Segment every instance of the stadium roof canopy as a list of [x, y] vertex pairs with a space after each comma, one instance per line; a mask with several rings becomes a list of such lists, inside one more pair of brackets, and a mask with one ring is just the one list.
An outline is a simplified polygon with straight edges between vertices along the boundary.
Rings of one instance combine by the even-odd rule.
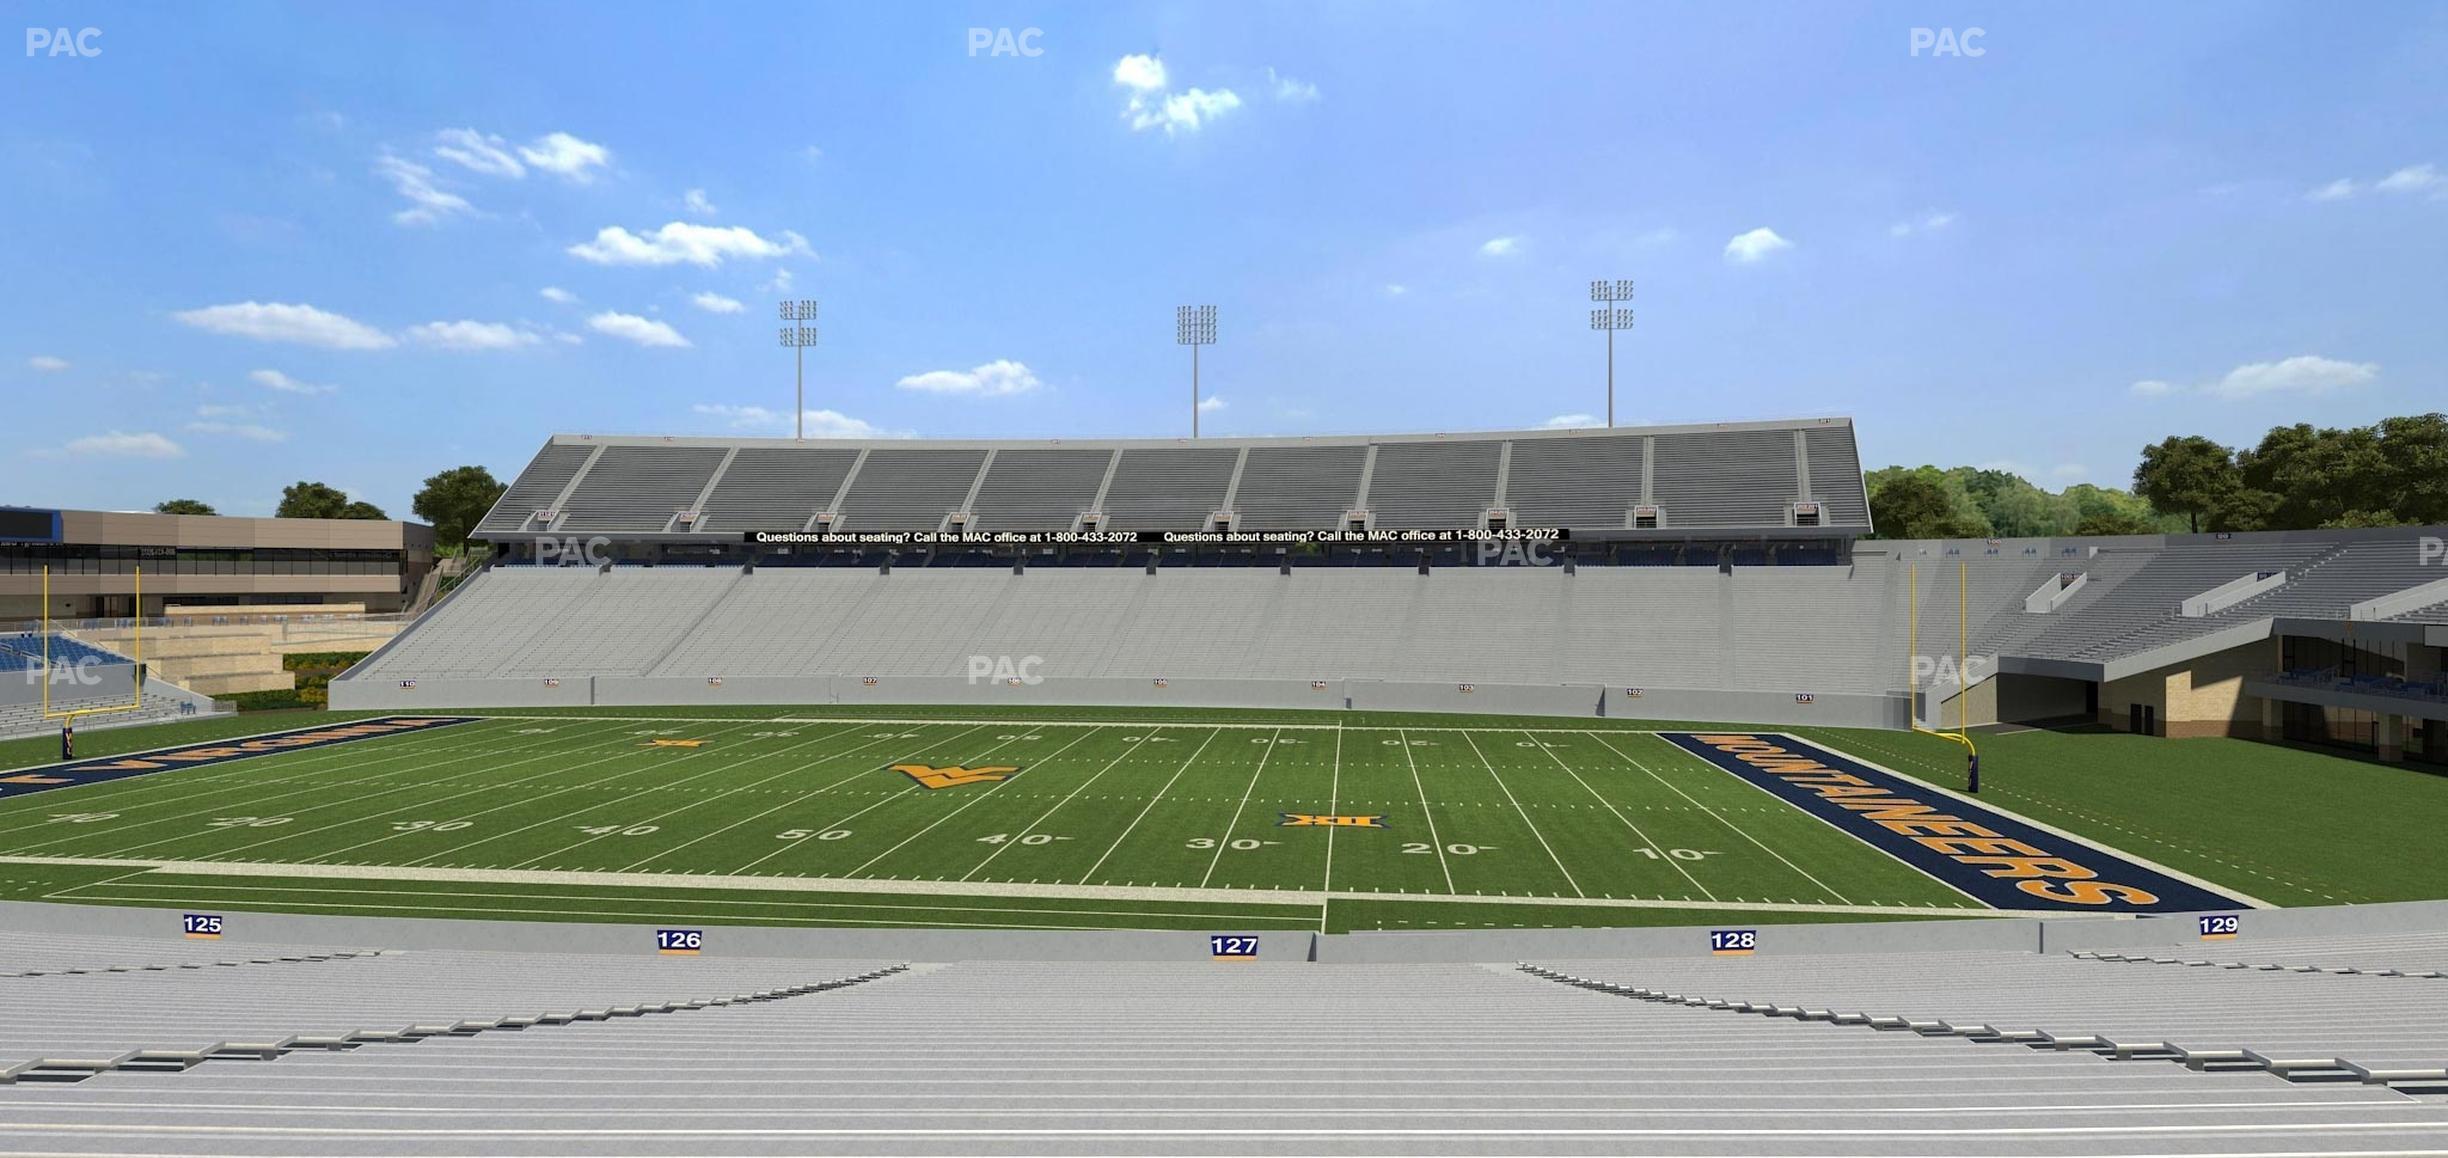
[[1699, 425], [1437, 434], [1198, 439], [852, 440], [556, 435], [545, 444], [479, 526], [478, 535], [501, 540], [549, 534], [737, 541], [747, 532], [859, 531], [1197, 531], [1227, 524], [1233, 531], [1329, 530], [1363, 523], [1372, 531], [1555, 527], [1584, 534], [1859, 534], [1870, 530], [1866, 494], [1850, 418], [1824, 418]]

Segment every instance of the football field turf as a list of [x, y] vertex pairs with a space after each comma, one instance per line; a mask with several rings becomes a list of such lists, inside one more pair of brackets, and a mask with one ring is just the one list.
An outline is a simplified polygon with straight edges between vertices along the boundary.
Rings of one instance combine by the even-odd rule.
[[840, 926], [1401, 929], [1858, 919], [1988, 913], [1976, 900], [1649, 732], [1541, 719], [1441, 727], [1190, 720], [828, 718], [812, 707], [805, 716], [488, 716], [425, 731], [262, 755], [0, 800], [0, 898], [331, 913]]

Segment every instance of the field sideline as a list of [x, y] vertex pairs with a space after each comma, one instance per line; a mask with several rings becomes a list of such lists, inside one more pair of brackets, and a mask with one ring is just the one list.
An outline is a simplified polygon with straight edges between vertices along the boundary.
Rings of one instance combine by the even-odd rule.
[[[1833, 920], [1988, 913], [1969, 898], [1675, 747], [1631, 721], [1083, 710], [1086, 719], [1028, 720], [970, 709], [857, 713], [814, 707], [755, 711], [499, 715], [431, 732], [281, 753], [0, 801], [0, 898], [336, 913], [863, 926], [1405, 929]], [[2167, 835], [2157, 802], [2184, 787], [2130, 768], [2127, 798], [2066, 804], [2080, 784], [2040, 761], [2140, 752], [2187, 779], [2202, 744], [2264, 756], [2230, 778], [2320, 774], [2401, 794], [2416, 818], [2447, 803], [2430, 777], [2259, 745], [2026, 733], [1987, 738], [1993, 804], [2279, 904], [2442, 895], [2434, 881], [2343, 881], [2278, 849], [2227, 848], [2196, 807], [2190, 837]], [[1944, 743], [1900, 733], [1796, 729], [1830, 746], [1943, 785], [1958, 775]], [[1017, 767], [1004, 778], [930, 789], [893, 764], [935, 769]], [[1381, 817], [1365, 826], [1285, 823], [1300, 816]], [[172, 743], [172, 729], [148, 728], [129, 743]], [[278, 721], [277, 727], [348, 719], [338, 713]]]

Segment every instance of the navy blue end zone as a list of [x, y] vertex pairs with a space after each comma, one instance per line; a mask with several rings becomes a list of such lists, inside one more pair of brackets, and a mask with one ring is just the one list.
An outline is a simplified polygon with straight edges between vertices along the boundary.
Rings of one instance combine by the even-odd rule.
[[2101, 913], [2170, 913], [2251, 907], [2099, 847], [2055, 833], [1816, 746], [1782, 735], [1678, 732], [1661, 734], [1666, 740], [1994, 908], [2006, 910]]
[[255, 756], [432, 729], [473, 721], [482, 717], [392, 716], [264, 734], [240, 739], [210, 741], [103, 758], [65, 762], [0, 774], [0, 801], [51, 790], [133, 777], [181, 768], [202, 766]]

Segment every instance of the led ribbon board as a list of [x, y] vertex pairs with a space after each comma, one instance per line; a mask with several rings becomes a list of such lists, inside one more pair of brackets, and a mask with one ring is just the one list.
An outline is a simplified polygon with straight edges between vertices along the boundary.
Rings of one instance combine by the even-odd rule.
[[331, 745], [470, 722], [479, 717], [393, 716], [319, 727], [297, 729], [234, 740], [204, 742], [98, 759], [58, 763], [0, 775], [0, 801], [54, 789], [109, 781], [287, 751]]
[[1782, 735], [1678, 732], [1660, 735], [1687, 751], [1996, 909], [2050, 912], [2173, 913], [2244, 907], [2243, 903], [2071, 837], [2064, 836], [1816, 746]]

